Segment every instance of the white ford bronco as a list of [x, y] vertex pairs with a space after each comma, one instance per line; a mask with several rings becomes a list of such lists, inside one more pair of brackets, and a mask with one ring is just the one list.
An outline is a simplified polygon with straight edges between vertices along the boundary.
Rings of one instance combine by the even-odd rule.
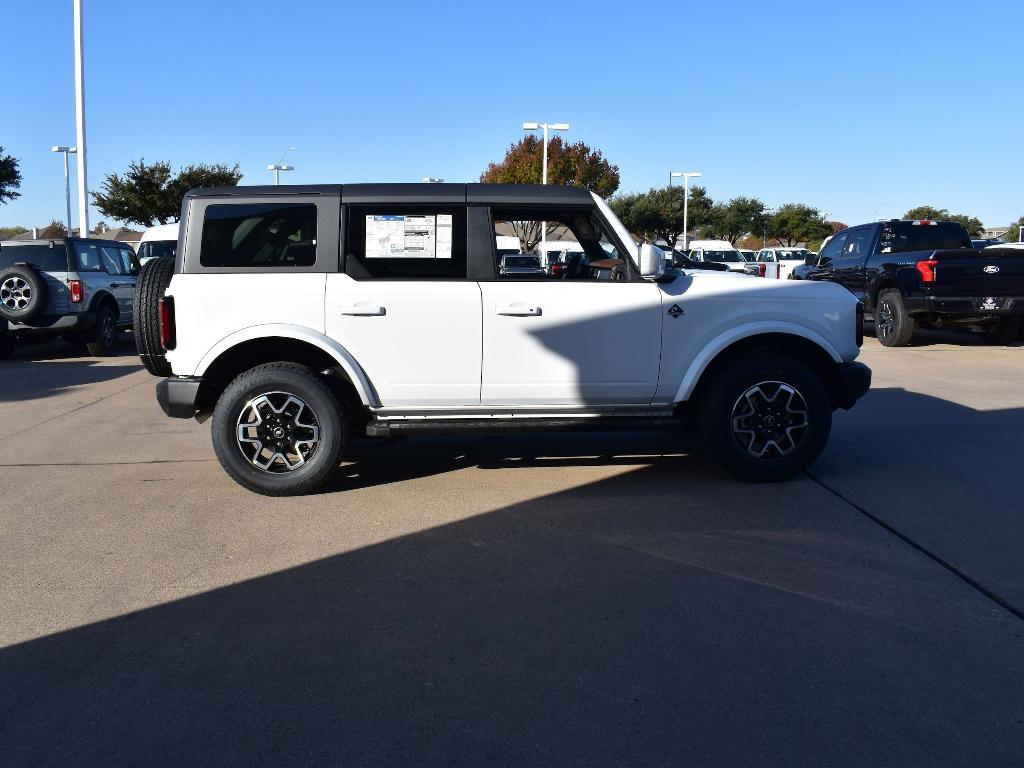
[[[834, 408], [849, 408], [870, 386], [870, 370], [855, 360], [862, 340], [862, 307], [847, 289], [830, 283], [762, 280], [724, 272], [664, 269], [664, 256], [655, 246], [638, 246], [602, 199], [582, 189], [562, 186], [466, 184], [358, 184], [313, 186], [196, 189], [184, 197], [177, 257], [147, 263], [137, 289], [139, 351], [149, 371], [164, 378], [157, 386], [157, 399], [169, 417], [212, 419], [213, 447], [227, 474], [252, 491], [273, 495], [309, 493], [336, 470], [348, 440], [440, 431], [653, 428], [674, 424], [697, 426], [708, 451], [732, 473], [747, 480], [778, 480], [794, 475], [812, 463], [826, 444]], [[579, 249], [558, 273], [502, 271], [495, 238], [533, 231], [545, 224], [563, 240], [576, 240]]]

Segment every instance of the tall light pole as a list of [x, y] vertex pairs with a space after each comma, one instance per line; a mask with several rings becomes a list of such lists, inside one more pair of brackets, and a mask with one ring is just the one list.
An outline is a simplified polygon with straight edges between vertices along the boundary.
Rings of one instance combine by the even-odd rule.
[[289, 145], [283, 152], [277, 163], [268, 165], [267, 169], [274, 172], [275, 176], [275, 186], [279, 186], [279, 173], [282, 171], [293, 171], [295, 166], [283, 164], [283, 160], [289, 151], [297, 150], [299, 148]]
[[84, 66], [82, 0], [74, 0], [74, 41], [76, 93], [77, 157], [78, 206], [80, 235], [87, 238], [89, 233], [88, 210], [88, 191], [86, 165], [86, 157], [87, 151], [84, 106]]
[[702, 176], [701, 172], [670, 172], [670, 186], [672, 177], [682, 177], [684, 180], [684, 190], [683, 201], [684, 205], [683, 228], [683, 250], [688, 249], [688, 186], [689, 178]]
[[51, 148], [51, 151], [63, 153], [64, 157], [64, 172], [65, 182], [66, 204], [67, 226], [68, 236], [70, 236], [72, 231], [71, 208], [70, 188], [69, 177], [69, 162], [68, 155], [77, 153], [77, 147], [62, 146], [58, 145]]
[[[570, 123], [554, 123], [522, 122], [522, 128], [527, 131], [535, 131], [543, 128], [542, 185], [547, 185], [548, 136], [548, 130], [559, 131], [566, 131], [570, 130]], [[546, 243], [546, 222], [542, 222], [541, 225], [542, 244]], [[546, 247], [543, 251], [543, 264], [546, 268]]]

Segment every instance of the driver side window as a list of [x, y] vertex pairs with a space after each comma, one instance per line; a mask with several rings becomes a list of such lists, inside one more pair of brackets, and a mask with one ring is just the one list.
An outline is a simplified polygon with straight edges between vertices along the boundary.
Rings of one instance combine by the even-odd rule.
[[593, 211], [585, 209], [536, 209], [495, 207], [492, 211], [496, 260], [495, 273], [499, 279], [526, 280], [568, 280], [623, 281], [631, 278], [630, 263]]
[[823, 248], [819, 254], [819, 264], [827, 263], [840, 257], [845, 248], [849, 234], [849, 230], [844, 230], [838, 234]]

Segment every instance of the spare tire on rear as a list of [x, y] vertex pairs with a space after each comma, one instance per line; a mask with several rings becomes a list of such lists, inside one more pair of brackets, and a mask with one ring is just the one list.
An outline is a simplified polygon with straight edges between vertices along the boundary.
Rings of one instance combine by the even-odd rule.
[[175, 259], [166, 257], [151, 259], [142, 267], [137, 280], [134, 301], [135, 320], [134, 331], [137, 349], [144, 366], [154, 376], [167, 377], [173, 375], [160, 340], [159, 303], [169, 285], [174, 271]]
[[40, 313], [47, 303], [46, 282], [40, 274], [29, 266], [15, 265], [0, 271], [0, 316], [12, 322], [26, 322]]

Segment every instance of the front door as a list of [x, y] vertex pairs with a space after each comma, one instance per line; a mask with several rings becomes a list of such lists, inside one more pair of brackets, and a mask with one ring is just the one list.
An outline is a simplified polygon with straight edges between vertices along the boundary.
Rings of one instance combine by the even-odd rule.
[[383, 407], [438, 407], [479, 405], [481, 344], [480, 289], [476, 282], [466, 279], [466, 206], [430, 207], [394, 204], [382, 206], [348, 206], [345, 246], [345, 273], [327, 275], [325, 310], [325, 332], [347, 349], [363, 368]]
[[518, 234], [527, 238], [524, 249], [529, 250], [538, 229], [532, 225], [547, 221], [549, 239], [577, 241], [576, 254], [557, 275], [509, 274], [481, 282], [483, 339], [481, 403], [485, 405], [577, 406], [651, 403], [657, 388], [660, 363], [662, 310], [661, 291], [656, 284], [640, 279], [593, 210], [536, 211], [494, 208], [492, 214], [497, 234]]

